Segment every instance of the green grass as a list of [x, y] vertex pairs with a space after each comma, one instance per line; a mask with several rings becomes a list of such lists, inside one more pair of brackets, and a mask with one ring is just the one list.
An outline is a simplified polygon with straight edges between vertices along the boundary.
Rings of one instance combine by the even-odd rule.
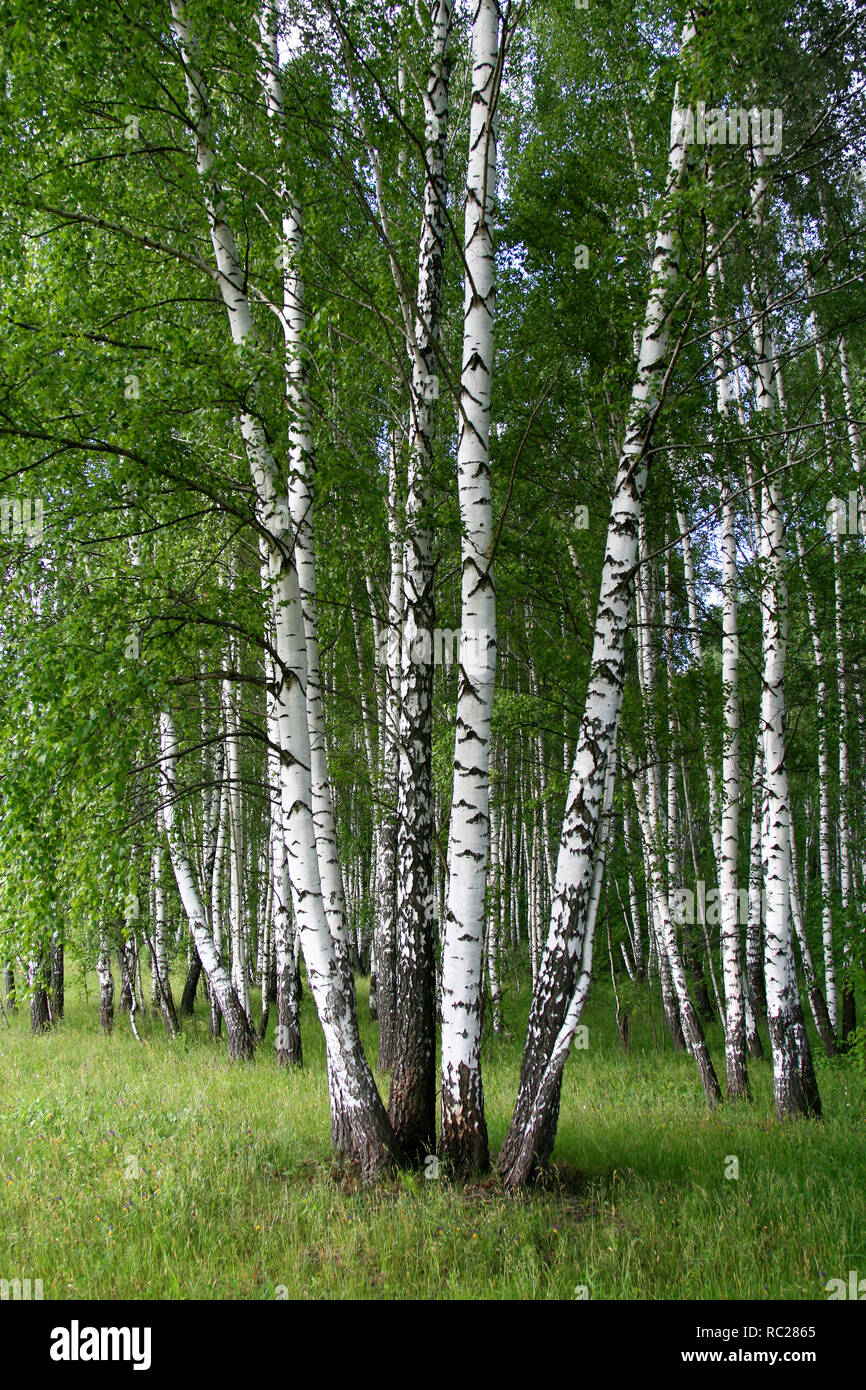
[[[609, 991], [595, 989], [585, 1015], [590, 1047], [571, 1054], [566, 1070], [554, 1168], [548, 1188], [508, 1198], [493, 1178], [461, 1188], [408, 1173], [366, 1192], [330, 1175], [328, 1107], [321, 1034], [308, 994], [304, 1001], [305, 1071], [290, 1075], [275, 1069], [270, 1038], [250, 1065], [228, 1065], [223, 1047], [209, 1042], [202, 1003], [181, 1039], [170, 1045], [154, 1019], [146, 1046], [136, 1044], [122, 1015], [111, 1038], [100, 1037], [92, 979], [87, 1002], [78, 986], [67, 990], [67, 1020], [44, 1038], [31, 1038], [26, 1008], [0, 1030], [0, 1278], [41, 1277], [46, 1298], [274, 1298], [280, 1285], [290, 1297], [572, 1299], [583, 1284], [591, 1298], [824, 1298], [827, 1279], [866, 1269], [866, 1087], [862, 1070], [848, 1058], [829, 1064], [815, 1054], [826, 1118], [820, 1122], [778, 1124], [773, 1115], [770, 1063], [751, 1065], [755, 1101], [707, 1113], [692, 1060], [655, 1051], [641, 1018], [628, 1054], [616, 1042]], [[513, 1101], [528, 1000], [526, 987], [510, 1009], [511, 1038], [486, 1040], [485, 1089], [492, 1148], [500, 1145]], [[358, 995], [370, 1055], [376, 1030], [367, 1020], [365, 981]], [[729, 1154], [739, 1159], [739, 1179], [724, 1177]], [[710, 1039], [720, 1067], [718, 1027]]]

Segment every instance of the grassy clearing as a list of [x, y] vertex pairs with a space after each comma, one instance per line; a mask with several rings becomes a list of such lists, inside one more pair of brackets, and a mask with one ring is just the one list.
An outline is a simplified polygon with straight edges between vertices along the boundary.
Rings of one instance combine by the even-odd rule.
[[[751, 1066], [755, 1101], [707, 1113], [691, 1059], [655, 1051], [640, 1019], [628, 1054], [616, 1043], [610, 999], [602, 986], [593, 993], [585, 1016], [591, 1046], [573, 1053], [566, 1068], [555, 1168], [548, 1188], [516, 1199], [504, 1196], [494, 1179], [459, 1188], [412, 1172], [368, 1192], [331, 1179], [329, 1159], [329, 1119], [321, 1034], [308, 995], [304, 1001], [305, 1071], [291, 1076], [275, 1069], [270, 1038], [249, 1066], [231, 1066], [207, 1038], [203, 1007], [177, 1043], [169, 1044], [154, 1022], [146, 1048], [136, 1043], [123, 1016], [112, 1039], [101, 1038], [92, 980], [88, 1003], [79, 987], [67, 990], [67, 1019], [54, 1034], [33, 1040], [26, 1010], [0, 1029], [0, 1277], [42, 1278], [45, 1298], [237, 1298], [316, 1297], [572, 1299], [580, 1285], [594, 1298], [824, 1298], [826, 1279], [866, 1270], [866, 1078], [849, 1058], [829, 1065], [815, 1054], [826, 1117], [820, 1122], [780, 1125], [773, 1116], [771, 1065]], [[509, 1010], [513, 1037], [487, 1040], [485, 1086], [492, 1147], [500, 1144], [515, 1094], [527, 1000], [525, 991]], [[366, 983], [359, 981], [361, 1011], [373, 1055], [374, 1027], [367, 1022]], [[728, 1155], [739, 1160], [739, 1179], [725, 1178]], [[720, 1064], [718, 1028], [711, 1041]]]

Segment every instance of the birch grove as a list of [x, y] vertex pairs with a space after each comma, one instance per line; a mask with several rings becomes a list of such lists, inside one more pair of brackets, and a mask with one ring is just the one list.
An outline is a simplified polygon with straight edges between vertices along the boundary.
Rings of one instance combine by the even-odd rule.
[[63, 49], [54, 3], [8, 36], [0, 166], [3, 193], [0, 412], [5, 467], [0, 512], [0, 945], [5, 1016], [28, 1010], [34, 1035], [64, 1027], [73, 960], [105, 1047], [202, 1037], [215, 1056], [272, 1068], [290, 1116], [306, 1077], [324, 1073], [334, 1158], [353, 1181], [391, 1181], [398, 1167], [438, 1180], [525, 1187], [555, 1164], [559, 1121], [581, 1118], [584, 1048], [599, 1050], [603, 1019], [626, 1067], [650, 1050], [675, 1068], [696, 1109], [798, 1122], [828, 1113], [825, 1082], [862, 1057], [866, 875], [866, 675], [861, 644], [866, 555], [863, 33], [844, 5], [819, 0], [813, 25], [783, 2], [781, 24], [747, 4], [662, 7], [613, 31], [590, 7], [489, 0], [243, 2], [224, 10], [195, 0], [145, 0], [134, 25], [108, 5], [88, 8]]

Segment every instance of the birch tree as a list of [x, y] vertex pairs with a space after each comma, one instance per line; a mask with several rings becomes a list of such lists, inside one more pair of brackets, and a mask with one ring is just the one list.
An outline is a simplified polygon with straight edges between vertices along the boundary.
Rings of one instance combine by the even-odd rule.
[[[293, 531], [288, 505], [281, 490], [279, 470], [260, 419], [251, 409], [241, 414], [240, 426], [255, 490], [259, 522], [267, 545], [269, 594], [278, 662], [275, 701], [280, 739], [280, 783], [294, 913], [314, 998], [326, 1039], [333, 1142], [337, 1152], [357, 1164], [365, 1179], [393, 1163], [398, 1151], [361, 1044], [354, 998], [347, 985], [344, 958], [330, 930], [323, 900], [312, 806], [310, 737], [306, 694], [307, 646], [298, 573], [292, 558]], [[196, 166], [204, 198], [219, 287], [235, 345], [246, 345], [253, 333], [252, 315], [234, 235], [227, 220], [224, 196], [214, 174], [211, 115], [207, 89], [197, 66], [197, 47], [181, 0], [171, 0], [172, 29], [180, 49], [195, 145]]]
[[495, 592], [493, 578], [493, 521], [490, 490], [489, 447], [495, 292], [495, 255], [492, 226], [497, 178], [495, 103], [500, 71], [499, 7], [495, 0], [477, 0], [472, 22], [472, 96], [466, 209], [463, 361], [458, 462], [462, 539], [461, 627], [453, 789], [449, 845], [448, 902], [443, 943], [442, 986], [442, 1053], [440, 1150], [459, 1171], [488, 1165], [488, 1156], [480, 1062], [482, 954], [490, 831], [489, 795], [490, 737], [496, 650]]
[[[787, 637], [787, 601], [785, 535], [780, 478], [776, 471], [767, 470], [761, 482], [760, 524], [762, 649], [761, 733], [766, 804], [764, 856], [766, 881], [765, 966], [768, 1023], [773, 1056], [776, 1109], [781, 1119], [789, 1115], [820, 1114], [821, 1104], [797, 990], [793, 958], [790, 889], [790, 809], [785, 762], [784, 677]], [[766, 295], [757, 278], [754, 283], [755, 313], [753, 328], [756, 357], [756, 407], [763, 418], [772, 418], [776, 410], [775, 351]], [[759, 224], [766, 195], [766, 180], [760, 171], [764, 151], [755, 151], [758, 174], [755, 220]]]
[[[666, 188], [661, 207], [652, 263], [652, 283], [647, 303], [628, 418], [615, 481], [593, 641], [591, 673], [570, 780], [556, 872], [556, 883], [549, 929], [531, 1009], [517, 1101], [497, 1165], [509, 1187], [526, 1182], [539, 1165], [545, 1166], [552, 1151], [558, 1115], [560, 1075], [568, 1051], [556, 1046], [574, 994], [575, 967], [580, 956], [597, 837], [599, 810], [608, 756], [612, 754], [623, 688], [625, 637], [631, 608], [641, 506], [648, 473], [647, 453], [671, 360], [671, 327], [679, 274], [676, 205], [686, 166], [686, 130], [676, 86]], [[561, 1061], [548, 1103], [536, 1109], [536, 1096], [554, 1052]], [[681, 60], [686, 56], [696, 31], [691, 15], [684, 24], [681, 42]]]
[[409, 437], [404, 532], [397, 788], [396, 954], [389, 1114], [397, 1137], [408, 1154], [417, 1158], [435, 1149], [435, 1031], [431, 757], [432, 751], [433, 642], [435, 621], [433, 539], [429, 516], [436, 402], [439, 392], [438, 358], [443, 274], [447, 232], [447, 176], [446, 155], [449, 113], [449, 47], [453, 14], [451, 0], [434, 0], [429, 11], [429, 65], [425, 94], [424, 198], [418, 256], [417, 299], [415, 305], [406, 302], [401, 277], [392, 256], [392, 269], [406, 327], [410, 361]]

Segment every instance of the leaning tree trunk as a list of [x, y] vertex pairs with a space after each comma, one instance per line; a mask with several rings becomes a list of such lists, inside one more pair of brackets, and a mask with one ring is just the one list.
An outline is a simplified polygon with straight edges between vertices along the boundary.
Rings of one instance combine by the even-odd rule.
[[286, 395], [288, 406], [289, 485], [288, 499], [293, 531], [293, 557], [300, 593], [306, 648], [306, 694], [310, 752], [311, 802], [323, 903], [346, 993], [354, 997], [353, 954], [349, 940], [344, 886], [337, 845], [336, 828], [328, 767], [322, 702], [314, 530], [312, 407], [309, 394], [305, 343], [306, 309], [301, 264], [303, 248], [303, 210], [289, 182], [289, 165], [274, 6], [266, 2], [260, 18], [262, 77], [281, 175], [282, 227], [283, 308], [281, 320], [284, 331]]
[[[332, 1141], [337, 1152], [357, 1165], [364, 1180], [393, 1165], [400, 1154], [361, 1044], [354, 995], [347, 982], [344, 955], [332, 936], [323, 900], [312, 803], [310, 734], [306, 691], [307, 647], [298, 574], [292, 558], [294, 531], [277, 464], [269, 447], [263, 422], [254, 412], [256, 384], [251, 379], [246, 407], [240, 417], [241, 432], [253, 481], [257, 519], [267, 545], [268, 565], [267, 585], [276, 657], [274, 703], [279, 729], [281, 797], [294, 912], [310, 983], [325, 1037], [332, 1119]], [[234, 344], [252, 348], [255, 338], [245, 276], [233, 232], [226, 219], [224, 194], [214, 175], [215, 154], [208, 92], [197, 66], [197, 47], [181, 0], [171, 0], [172, 28], [180, 48], [195, 144], [196, 166], [202, 186], [219, 284]]]
[[[580, 957], [571, 995], [563, 1019], [537, 1083], [522, 1135], [512, 1162], [516, 1171], [531, 1172], [537, 1164], [537, 1153], [540, 1134], [548, 1134], [558, 1115], [562, 1076], [569, 1049], [587, 997], [591, 981], [593, 945], [596, 919], [605, 867], [610, 816], [615, 782], [615, 753], [612, 747], [605, 775], [605, 788], [599, 816], [598, 841], [588, 895]], [[548, 1139], [552, 1149], [554, 1134]]]
[[686, 1044], [696, 1063], [709, 1107], [712, 1108], [723, 1099], [701, 1025], [687, 989], [685, 969], [681, 958], [657, 845], [660, 837], [658, 808], [653, 804], [652, 785], [650, 781], [650, 800], [647, 806], [641, 781], [633, 776], [633, 788], [643, 837], [646, 860], [660, 923], [660, 954], [663, 950], [668, 960]]
[[[572, 769], [560, 843], [549, 929], [532, 1003], [517, 1100], [497, 1166], [509, 1187], [528, 1181], [536, 1167], [546, 1165], [552, 1151], [558, 1115], [559, 1079], [545, 1082], [572, 996], [585, 929], [606, 767], [613, 753], [624, 680], [625, 648], [638, 546], [638, 525], [648, 472], [647, 457], [666, 372], [671, 365], [670, 326], [678, 277], [676, 202], [686, 163], [685, 121], [679, 110], [679, 87], [674, 98], [668, 179], [653, 256], [652, 278], [624, 442], [615, 482], [595, 627], [590, 678]], [[683, 29], [682, 50], [686, 49], [695, 33], [690, 18]]]
[[177, 816], [177, 740], [172, 716], [165, 710], [160, 716], [160, 777], [163, 794], [163, 819], [170, 857], [182, 903], [188, 919], [197, 954], [226, 1022], [229, 1058], [246, 1059], [253, 1055], [254, 1038], [249, 1021], [232, 983], [231, 976], [215, 946], [208, 926], [206, 914], [201, 902]]

